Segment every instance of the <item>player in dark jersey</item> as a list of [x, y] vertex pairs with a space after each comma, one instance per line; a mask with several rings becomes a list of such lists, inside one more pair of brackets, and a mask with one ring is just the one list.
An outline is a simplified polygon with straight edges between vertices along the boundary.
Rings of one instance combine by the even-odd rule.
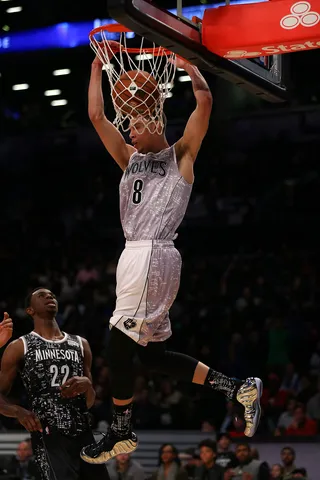
[[[2, 357], [0, 377], [0, 413], [5, 416], [16, 418], [31, 434], [32, 444], [38, 471], [37, 480], [66, 480], [109, 479], [105, 466], [90, 466], [81, 460], [79, 455], [82, 447], [95, 439], [89, 426], [88, 409], [94, 404], [95, 394], [92, 386], [91, 371], [92, 356], [90, 346], [86, 340], [78, 336], [61, 332], [55, 318], [59, 306], [53, 292], [44, 288], [37, 288], [26, 299], [26, 312], [34, 320], [34, 331], [9, 344]], [[28, 396], [30, 411], [11, 403], [7, 397], [13, 382], [19, 372]]]
[[182, 137], [174, 145], [169, 146], [165, 134], [155, 127], [150, 130], [144, 127], [149, 119], [139, 116], [131, 120], [130, 138], [133, 145], [127, 145], [121, 134], [105, 116], [101, 87], [102, 63], [98, 57], [93, 61], [89, 89], [89, 116], [105, 147], [123, 171], [120, 187], [120, 216], [126, 242], [126, 246], [120, 257], [117, 269], [116, 307], [110, 322], [111, 329], [108, 350], [114, 409], [113, 420], [109, 431], [104, 439], [83, 449], [81, 457], [89, 463], [103, 463], [119, 453], [129, 453], [137, 449], [137, 437], [132, 431], [131, 422], [134, 380], [133, 358], [137, 354], [146, 367], [184, 381], [205, 385], [223, 393], [230, 399], [238, 401], [244, 406], [246, 424], [245, 435], [252, 437], [258, 426], [260, 415], [260, 399], [262, 392], [262, 383], [260, 379], [252, 377], [242, 380], [229, 378], [195, 359], [183, 354], [167, 351], [165, 342], [171, 335], [169, 312], [179, 289], [181, 266], [181, 256], [174, 246], [175, 233], [185, 214], [191, 193], [194, 177], [193, 166], [202, 142], [207, 132], [212, 106], [211, 92], [205, 80], [197, 68], [181, 59], [177, 59], [177, 67], [185, 69], [190, 76], [197, 105], [189, 119]]

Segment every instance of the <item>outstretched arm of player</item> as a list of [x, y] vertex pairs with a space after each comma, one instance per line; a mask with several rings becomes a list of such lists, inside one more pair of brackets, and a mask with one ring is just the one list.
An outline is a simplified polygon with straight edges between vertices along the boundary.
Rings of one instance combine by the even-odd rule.
[[102, 64], [98, 57], [96, 57], [91, 66], [91, 74], [88, 95], [88, 111], [89, 117], [94, 127], [107, 150], [123, 171], [125, 170], [128, 164], [130, 156], [136, 151], [133, 146], [127, 144], [121, 134], [117, 129], [106, 117], [104, 113], [104, 102], [101, 83], [102, 81]]
[[10, 344], [6, 349], [3, 355], [1, 363], [0, 380], [0, 414], [9, 417], [16, 418], [29, 432], [36, 431], [42, 431], [41, 423], [34, 413], [12, 403], [7, 397], [10, 392], [14, 379], [16, 378], [20, 363], [24, 354], [24, 349], [22, 340], [18, 339]]
[[180, 172], [189, 183], [193, 183], [193, 165], [204, 138], [207, 132], [212, 108], [212, 96], [206, 81], [196, 66], [192, 65], [180, 58], [177, 58], [177, 68], [183, 68], [191, 77], [193, 89], [197, 104], [186, 125], [183, 136], [175, 145], [176, 154]]
[[96, 395], [92, 385], [92, 376], [91, 372], [92, 360], [92, 354], [91, 349], [87, 340], [82, 337], [82, 341], [84, 352], [84, 376], [80, 377], [76, 376], [69, 379], [61, 386], [61, 395], [65, 398], [71, 398], [81, 394], [85, 394], [86, 398], [87, 407], [90, 408], [93, 406], [95, 399]]

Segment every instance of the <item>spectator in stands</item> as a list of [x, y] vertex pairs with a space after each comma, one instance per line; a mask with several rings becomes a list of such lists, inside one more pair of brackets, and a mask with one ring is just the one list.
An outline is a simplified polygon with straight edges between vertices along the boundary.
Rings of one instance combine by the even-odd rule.
[[287, 401], [286, 410], [282, 413], [281, 414], [278, 420], [277, 427], [275, 434], [279, 435], [283, 434], [288, 427], [292, 424], [293, 420], [293, 416], [296, 405], [297, 407], [297, 402], [295, 398], [289, 398]]
[[160, 412], [160, 421], [163, 426], [171, 426], [176, 427], [180, 425], [182, 426], [181, 421], [181, 416], [183, 416], [183, 395], [174, 383], [173, 381], [165, 377], [160, 384], [160, 391], [154, 395], [154, 403], [158, 408]]
[[310, 379], [307, 375], [303, 375], [300, 379], [300, 385], [299, 392], [296, 397], [296, 398], [299, 403], [306, 404], [310, 398], [314, 393], [314, 387]]
[[230, 401], [227, 401], [226, 406], [226, 414], [222, 422], [220, 429], [221, 432], [226, 432], [229, 428], [233, 420], [233, 419], [235, 412], [235, 403]]
[[309, 366], [310, 364], [310, 374], [313, 376], [320, 376], [320, 341], [317, 342], [316, 348], [312, 355], [310, 359]]
[[299, 376], [297, 372], [296, 372], [293, 363], [288, 363], [290, 364], [287, 364], [280, 388], [280, 390], [285, 391], [286, 391], [290, 394], [295, 395], [298, 393], [299, 389]]
[[31, 443], [29, 439], [19, 442], [17, 449], [16, 455], [12, 457], [6, 469], [8, 475], [12, 475], [11, 476], [21, 480], [28, 480], [31, 478], [35, 477], [37, 471], [34, 464], [32, 448]]
[[215, 432], [215, 425], [213, 420], [211, 419], [207, 419], [203, 421], [201, 425], [201, 432], [206, 433], [210, 433]]
[[286, 430], [286, 435], [290, 436], [309, 436], [316, 435], [317, 431], [317, 425], [315, 421], [307, 417], [304, 405], [298, 404], [294, 411], [294, 416], [293, 421], [290, 426]]
[[210, 439], [201, 441], [199, 445], [200, 455], [203, 465], [195, 469], [195, 480], [223, 480], [224, 474], [224, 469], [220, 466], [216, 464], [217, 450], [217, 446], [216, 442]]
[[136, 427], [140, 429], [149, 428], [157, 428], [159, 424], [159, 412], [157, 407], [151, 402], [151, 398], [152, 394], [147, 390], [143, 390], [138, 394], [138, 399], [135, 403], [134, 410], [134, 419]]
[[245, 422], [243, 418], [242, 417], [238, 415], [234, 415], [234, 417], [228, 433], [229, 433], [230, 437], [233, 438], [244, 437]]
[[270, 480], [270, 475], [269, 467], [267, 462], [262, 462], [258, 460], [252, 459], [250, 447], [247, 443], [242, 442], [237, 445], [236, 450], [236, 457], [238, 461], [238, 465], [235, 467], [227, 470], [224, 476], [224, 480]]
[[318, 378], [317, 390], [318, 390], [310, 399], [307, 404], [307, 413], [310, 418], [314, 420], [320, 425], [320, 375]]
[[165, 444], [160, 447], [159, 454], [159, 466], [157, 470], [153, 473], [150, 480], [188, 480], [188, 475], [185, 469], [182, 468], [178, 456], [178, 450], [174, 445], [170, 444]]
[[261, 459], [260, 458], [260, 454], [257, 448], [253, 447], [251, 449], [251, 458], [257, 460]]
[[288, 447], [284, 447], [281, 451], [281, 458], [283, 466], [283, 480], [289, 480], [293, 471], [296, 469], [295, 462], [296, 455], [295, 451], [292, 447], [286, 446]]
[[109, 462], [107, 463], [107, 467], [110, 478], [110, 480], [144, 480], [145, 476], [145, 473], [140, 463], [132, 459], [130, 455], [126, 454], [120, 454]]
[[282, 466], [279, 464], [273, 464], [271, 470], [271, 479], [274, 480], [283, 480], [283, 474], [284, 470]]
[[200, 466], [201, 462], [200, 456], [199, 455], [198, 450], [195, 449], [191, 447], [180, 453], [179, 453], [178, 457], [181, 462], [181, 466], [187, 471], [188, 477], [189, 479], [194, 478], [194, 475], [196, 467]]
[[291, 478], [294, 479], [298, 478], [304, 480], [308, 480], [307, 473], [306, 469], [304, 468], [297, 468], [299, 469], [295, 469], [292, 473]]
[[226, 433], [222, 433], [218, 435], [217, 442], [217, 451], [216, 464], [220, 466], [225, 470], [235, 465], [236, 459], [234, 452], [230, 450], [231, 440], [231, 436]]
[[274, 431], [279, 415], [284, 409], [287, 399], [288, 394], [286, 391], [280, 390], [280, 380], [279, 376], [274, 373], [270, 373], [265, 387], [261, 399], [261, 404], [264, 410], [265, 414], [268, 418], [270, 426], [271, 431]]
[[99, 277], [99, 273], [97, 269], [94, 266], [91, 258], [88, 258], [84, 266], [79, 270], [76, 278], [76, 282], [79, 284], [85, 284], [89, 282], [93, 282], [98, 281]]

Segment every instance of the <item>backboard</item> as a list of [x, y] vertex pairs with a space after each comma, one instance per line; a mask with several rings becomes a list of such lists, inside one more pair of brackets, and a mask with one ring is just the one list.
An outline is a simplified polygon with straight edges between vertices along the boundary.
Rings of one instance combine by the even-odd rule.
[[177, 15], [160, 7], [152, 0], [108, 0], [108, 10], [111, 17], [121, 24], [140, 35], [161, 45], [176, 53], [202, 69], [233, 83], [259, 97], [270, 102], [286, 102], [288, 98], [288, 91], [284, 84], [284, 77], [285, 65], [288, 55], [276, 55], [251, 59], [231, 60], [216, 55], [203, 46], [201, 40], [201, 26], [182, 15], [181, 0], [177, 0]]

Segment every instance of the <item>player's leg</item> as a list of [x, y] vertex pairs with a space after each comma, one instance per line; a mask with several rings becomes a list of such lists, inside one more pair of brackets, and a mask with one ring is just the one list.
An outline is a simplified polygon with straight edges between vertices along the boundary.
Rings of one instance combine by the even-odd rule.
[[135, 354], [137, 342], [148, 334], [144, 331], [144, 322], [147, 308], [148, 284], [151, 259], [153, 252], [153, 242], [149, 241], [141, 242], [126, 242], [126, 247], [119, 260], [117, 270], [116, 307], [110, 322], [113, 327], [110, 333], [108, 348], [108, 363], [111, 379], [111, 386], [113, 398], [113, 418], [111, 426], [105, 438], [96, 444], [92, 444], [82, 449], [81, 458], [85, 461], [93, 464], [104, 463], [117, 454], [122, 453], [129, 453], [135, 450], [137, 446], [137, 437], [132, 431], [131, 423], [134, 379], [133, 364], [133, 358]]
[[137, 346], [137, 353], [142, 363], [150, 369], [154, 370], [180, 380], [210, 387], [224, 394], [229, 400], [236, 400], [244, 406], [245, 411], [244, 416], [246, 423], [245, 435], [252, 437], [256, 431], [259, 423], [261, 411], [260, 404], [260, 400], [262, 393], [262, 382], [259, 378], [251, 377], [244, 380], [240, 380], [228, 377], [193, 358], [187, 355], [166, 350], [165, 342], [151, 342], [145, 347]]
[[110, 338], [108, 346], [108, 361], [113, 399], [113, 417], [111, 427], [112, 432], [119, 437], [124, 437], [131, 434], [132, 419], [132, 408], [134, 385], [134, 370], [133, 361], [136, 350], [136, 343], [129, 337], [116, 328], [112, 328], [110, 334]]
[[170, 336], [171, 329], [168, 311], [173, 303], [179, 289], [181, 265], [181, 258], [179, 252], [172, 246], [155, 248], [152, 253], [150, 269], [148, 277], [149, 285], [147, 299], [147, 319], [151, 318], [150, 325], [152, 335], [146, 347], [137, 346], [140, 355], [145, 357], [144, 364], [150, 368], [154, 364], [154, 369], [172, 376], [179, 380], [185, 380], [202, 385], [206, 385], [225, 394], [229, 398], [236, 399], [245, 407], [246, 435], [251, 436], [255, 433], [260, 417], [260, 398], [262, 394], [262, 380], [251, 377], [243, 381], [230, 378], [189, 356], [173, 352], [167, 352], [160, 344]]
[[80, 453], [83, 446], [95, 440], [90, 430], [73, 437], [69, 437], [56, 432], [52, 432], [43, 436], [43, 443], [50, 468], [50, 476], [43, 477], [43, 480], [56, 480], [60, 479], [67, 480], [110, 480], [106, 467], [103, 465], [89, 465], [82, 461], [80, 457]]
[[39, 432], [33, 432], [31, 435], [32, 448], [35, 462], [36, 470], [35, 475], [35, 480], [56, 480], [55, 472], [53, 471], [51, 467], [49, 458], [47, 454], [46, 448], [43, 441], [43, 435]]
[[43, 446], [45, 450], [46, 458], [50, 468], [50, 475], [47, 479], [54, 480], [60, 479], [69, 480], [79, 480], [80, 476], [80, 464], [81, 460], [79, 456], [79, 449], [74, 452], [75, 444], [75, 439], [72, 437], [68, 437], [57, 432], [51, 432], [49, 433], [43, 432]]
[[132, 453], [137, 447], [137, 437], [132, 431], [132, 416], [134, 381], [134, 375], [133, 360], [136, 350], [137, 344], [128, 336], [116, 328], [112, 328], [110, 335], [108, 346], [108, 361], [113, 399], [113, 419], [109, 430], [106, 436], [97, 443], [92, 443], [81, 450], [81, 457], [85, 462], [93, 464], [99, 464], [107, 462], [109, 459], [120, 453]]

